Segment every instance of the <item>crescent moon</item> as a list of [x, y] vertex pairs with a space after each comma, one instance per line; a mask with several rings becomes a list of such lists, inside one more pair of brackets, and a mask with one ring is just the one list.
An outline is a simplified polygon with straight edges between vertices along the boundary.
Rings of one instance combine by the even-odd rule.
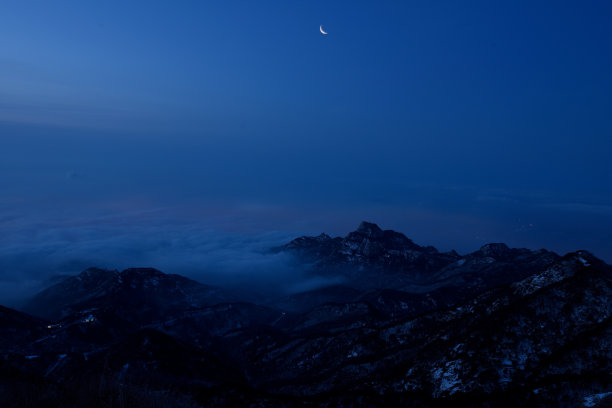
[[323, 30], [322, 25], [320, 27], [320, 32], [325, 35], [329, 34]]

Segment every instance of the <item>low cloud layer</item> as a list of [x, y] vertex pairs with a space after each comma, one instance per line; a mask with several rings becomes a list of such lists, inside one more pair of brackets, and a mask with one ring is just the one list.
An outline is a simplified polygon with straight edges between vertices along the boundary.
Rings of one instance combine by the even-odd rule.
[[[303, 277], [299, 268], [291, 264], [289, 255], [282, 253], [273, 253], [270, 249], [288, 242], [294, 236], [281, 232], [251, 233], [234, 233], [212, 229], [204, 224], [166, 223], [148, 224], [138, 217], [136, 220], [123, 219], [119, 222], [110, 220], [106, 223], [95, 220], [84, 224], [80, 222], [54, 225], [33, 222], [3, 236], [0, 241], [0, 304], [16, 306], [24, 299], [64, 275], [74, 275], [91, 266], [120, 270], [130, 267], [153, 267], [168, 273], [181, 274], [204, 283], [223, 286], [237, 287], [256, 283], [261, 286], [287, 291], [319, 286], [325, 282]], [[8, 224], [11, 217], [5, 217], [4, 223]]]
[[608, 262], [612, 259], [608, 236], [612, 223], [612, 213], [606, 201], [572, 201], [559, 197], [477, 189], [450, 189], [422, 186], [407, 190], [414, 199], [385, 205], [373, 203], [353, 208], [340, 203], [307, 206], [256, 203], [165, 206], [153, 200], [130, 198], [104, 202], [92, 199], [81, 204], [74, 201], [0, 201], [0, 304], [16, 307], [27, 297], [56, 281], [59, 276], [74, 275], [91, 266], [120, 270], [131, 267], [153, 267], [168, 273], [180, 274], [205, 283], [247, 290], [250, 294], [261, 296], [266, 291], [298, 292], [337, 282], [334, 278], [308, 277], [286, 254], [270, 252], [270, 248], [281, 245], [300, 235], [314, 235], [325, 232], [331, 235], [345, 235], [364, 220], [378, 223], [383, 228], [401, 231], [420, 245], [432, 245], [443, 251], [453, 249], [463, 253], [472, 252], [488, 242], [504, 242], [513, 247], [546, 248], [561, 253], [585, 248]]

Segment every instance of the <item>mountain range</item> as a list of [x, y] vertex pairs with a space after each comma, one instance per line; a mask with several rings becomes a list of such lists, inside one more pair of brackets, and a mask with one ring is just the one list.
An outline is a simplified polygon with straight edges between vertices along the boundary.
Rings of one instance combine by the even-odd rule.
[[536, 406], [567, 407], [612, 405], [612, 268], [585, 250], [559, 255], [547, 250], [516, 249], [497, 242], [465, 255], [418, 245], [402, 234], [365, 222], [345, 237], [301, 237], [270, 251], [287, 253], [294, 265], [309, 276], [330, 278], [327, 285], [298, 293], [281, 293], [248, 302], [233, 292], [149, 268], [132, 268], [121, 272], [91, 268], [65, 279], [35, 295], [18, 311], [0, 306], [0, 395], [4, 407], [32, 406], [75, 407], [143, 406], [185, 407], [212, 406], [328, 407], [387, 406], [423, 407], [438, 406]]

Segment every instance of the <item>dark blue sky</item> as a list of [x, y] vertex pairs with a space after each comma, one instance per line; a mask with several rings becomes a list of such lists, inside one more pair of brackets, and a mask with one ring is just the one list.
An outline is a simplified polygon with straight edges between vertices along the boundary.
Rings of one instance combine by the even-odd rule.
[[[489, 241], [505, 241], [512, 245], [566, 251], [584, 247], [611, 262], [612, 196], [612, 4], [608, 1], [379, 1], [228, 1], [134, 2], [28, 1], [5, 4], [0, 15], [0, 228], [6, 229], [2, 243], [18, 253], [19, 242], [37, 243], [44, 231], [66, 232], [76, 224], [90, 228], [88, 236], [73, 235], [73, 240], [96, 240], [96, 226], [107, 216], [134, 235], [140, 226], [182, 225], [197, 221], [227, 233], [347, 233], [364, 218], [404, 232], [420, 243], [467, 252]], [[319, 33], [321, 23], [330, 35]]]

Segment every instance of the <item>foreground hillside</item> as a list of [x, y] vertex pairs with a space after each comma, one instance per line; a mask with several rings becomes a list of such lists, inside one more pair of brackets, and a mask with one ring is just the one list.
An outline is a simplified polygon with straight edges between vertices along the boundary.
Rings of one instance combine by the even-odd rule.
[[246, 302], [222, 290], [181, 277], [146, 268], [111, 271], [89, 269], [39, 293], [20, 311], [0, 307], [0, 395], [4, 406], [179, 407], [214, 406], [450, 406], [609, 406], [612, 388], [612, 268], [584, 250], [560, 256], [545, 250], [512, 249], [503, 244], [490, 244], [465, 255], [419, 246], [402, 234], [366, 222], [345, 238], [301, 237], [276, 250], [292, 254], [296, 266], [315, 276], [335, 276], [334, 284], [306, 292]]

